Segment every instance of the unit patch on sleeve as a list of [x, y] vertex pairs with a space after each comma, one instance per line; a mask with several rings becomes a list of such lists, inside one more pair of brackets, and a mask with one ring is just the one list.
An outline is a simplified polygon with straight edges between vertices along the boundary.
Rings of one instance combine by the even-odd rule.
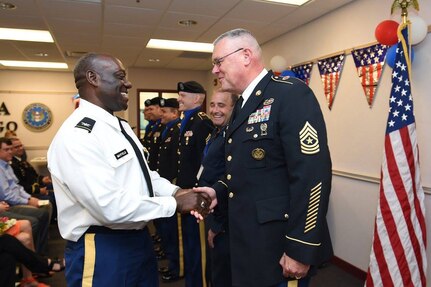
[[317, 132], [311, 125], [308, 121], [307, 121], [302, 129], [299, 133], [300, 144], [301, 148], [301, 152], [305, 154], [315, 154], [319, 152], [320, 150], [318, 136]]
[[95, 123], [97, 122], [91, 118], [85, 117], [74, 127], [76, 128], [80, 128], [85, 130], [89, 132], [87, 133], [91, 133]]

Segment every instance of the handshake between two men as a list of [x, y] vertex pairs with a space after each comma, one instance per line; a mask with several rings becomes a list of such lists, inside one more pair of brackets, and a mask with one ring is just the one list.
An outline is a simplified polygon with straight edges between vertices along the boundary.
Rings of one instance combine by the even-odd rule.
[[203, 220], [208, 214], [212, 212], [213, 208], [216, 206], [217, 202], [216, 194], [214, 189], [207, 187], [197, 187], [199, 188], [187, 189], [180, 189], [176, 192], [174, 196], [177, 202], [177, 211], [181, 213], [189, 213], [189, 212], [199, 220]]

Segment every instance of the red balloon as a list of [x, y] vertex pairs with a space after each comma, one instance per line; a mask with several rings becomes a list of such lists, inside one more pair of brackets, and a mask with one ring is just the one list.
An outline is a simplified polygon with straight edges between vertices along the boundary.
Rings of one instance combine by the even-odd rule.
[[393, 45], [397, 43], [398, 41], [397, 30], [399, 25], [396, 21], [390, 20], [385, 20], [380, 23], [377, 26], [375, 30], [375, 36], [377, 40], [380, 44], [387, 45]]

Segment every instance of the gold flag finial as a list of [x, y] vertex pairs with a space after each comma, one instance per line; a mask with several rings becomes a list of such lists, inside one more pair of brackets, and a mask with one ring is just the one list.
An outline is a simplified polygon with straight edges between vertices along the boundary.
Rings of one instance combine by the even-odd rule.
[[419, 11], [419, 5], [418, 0], [394, 0], [394, 1], [391, 8], [391, 14], [393, 14], [395, 10], [395, 9], [400, 8], [402, 11], [401, 16], [404, 18], [402, 19], [407, 18], [408, 11], [406, 10], [411, 6], [413, 6], [414, 9], [418, 11]]

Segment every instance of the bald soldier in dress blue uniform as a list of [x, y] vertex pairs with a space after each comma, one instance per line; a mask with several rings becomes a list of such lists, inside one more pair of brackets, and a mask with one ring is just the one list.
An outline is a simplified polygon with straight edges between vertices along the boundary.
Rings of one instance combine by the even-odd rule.
[[[198, 181], [197, 177], [201, 164], [204, 149], [211, 135], [213, 128], [212, 122], [204, 112], [201, 112], [201, 106], [204, 101], [206, 92], [200, 84], [194, 81], [180, 82], [177, 84], [178, 94], [179, 110], [183, 112], [180, 131], [179, 158], [178, 162], [179, 166], [177, 180], [177, 185], [181, 187], [187, 187], [191, 188], [197, 186]], [[185, 287], [199, 287], [206, 286], [204, 272], [205, 260], [206, 256], [200, 251], [205, 249], [205, 243], [206, 237], [203, 222], [197, 225], [195, 218], [190, 215], [182, 215], [182, 231], [184, 248], [185, 280]]]
[[331, 163], [324, 120], [318, 103], [311, 89], [304, 83], [296, 78], [278, 77], [264, 68], [260, 46], [248, 30], [236, 29], [223, 34], [214, 41], [213, 62], [214, 66], [212, 71], [221, 83], [222, 90], [241, 95], [226, 133], [226, 172], [223, 178], [211, 188], [200, 188], [201, 191], [212, 192], [216, 189], [218, 199], [228, 198], [228, 211], [232, 274], [232, 286], [255, 287], [308, 286], [309, 279], [317, 266], [331, 258], [333, 253], [326, 217], [331, 187]]

